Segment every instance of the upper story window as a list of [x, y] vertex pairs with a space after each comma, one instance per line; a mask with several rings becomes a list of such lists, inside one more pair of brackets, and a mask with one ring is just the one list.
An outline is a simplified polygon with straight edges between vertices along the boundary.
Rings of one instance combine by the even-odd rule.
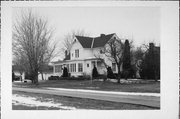
[[78, 58], [79, 56], [79, 49], [75, 50], [75, 58]]

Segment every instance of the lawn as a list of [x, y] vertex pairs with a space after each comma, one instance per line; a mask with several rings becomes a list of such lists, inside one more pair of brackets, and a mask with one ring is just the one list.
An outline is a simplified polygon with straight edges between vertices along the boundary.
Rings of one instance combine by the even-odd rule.
[[134, 92], [151, 93], [160, 93], [160, 82], [150, 81], [143, 81], [136, 83], [137, 82], [125, 83], [119, 84], [115, 82], [105, 81], [107, 82], [99, 81], [98, 80], [91, 82], [93, 81], [87, 80], [48, 80], [44, 81], [40, 81], [38, 86], [31, 84], [31, 82], [26, 83], [20, 82], [13, 82], [13, 87], [20, 87], [37, 88], [49, 87], [56, 88], [60, 88], [77, 89], [83, 89], [94, 90], [111, 91], [115, 91], [130, 92]]
[[[92, 100], [94, 99], [79, 98], [60, 96], [51, 95], [45, 94], [41, 94], [27, 93], [23, 92], [13, 91], [13, 99], [12, 109], [15, 110], [78, 110], [82, 109], [95, 110], [147, 110], [158, 109], [156, 108], [146, 106], [130, 104], [113, 102], [108, 101]], [[36, 103], [38, 105], [33, 105], [34, 102], [34, 104]], [[27, 100], [27, 99], [32, 99], [28, 101]], [[16, 95], [16, 99], [14, 96], [14, 95]], [[51, 104], [48, 103], [50, 102]]]

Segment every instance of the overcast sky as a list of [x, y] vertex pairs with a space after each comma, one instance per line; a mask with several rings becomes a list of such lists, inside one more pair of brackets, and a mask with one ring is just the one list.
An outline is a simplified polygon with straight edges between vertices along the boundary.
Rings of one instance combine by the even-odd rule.
[[[84, 29], [90, 36], [94, 37], [98, 36], [102, 33], [107, 34], [116, 33], [120, 38], [124, 38], [133, 39], [134, 45], [138, 46], [144, 43], [149, 43], [147, 42], [154, 41], [158, 46], [160, 43], [160, 13], [159, 8], [153, 7], [51, 7], [53, 8], [47, 7], [48, 8], [43, 7], [45, 8], [32, 8], [33, 12], [34, 12], [38, 15], [48, 19], [49, 22], [51, 26], [55, 28], [55, 32], [54, 37], [56, 40], [60, 40], [60, 42], [62, 42], [65, 35], [73, 30]], [[13, 11], [13, 21], [16, 18], [20, 16], [22, 9], [23, 8], [14, 8]]]

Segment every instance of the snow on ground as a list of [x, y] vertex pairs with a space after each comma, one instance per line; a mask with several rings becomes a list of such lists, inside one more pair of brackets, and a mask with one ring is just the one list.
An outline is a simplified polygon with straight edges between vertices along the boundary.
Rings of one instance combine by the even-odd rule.
[[12, 98], [13, 102], [12, 101], [13, 105], [22, 105], [32, 107], [36, 107], [40, 106], [47, 107], [52, 107], [68, 110], [73, 110], [77, 109], [75, 107], [65, 106], [64, 106], [60, 103], [54, 103], [52, 99], [49, 99], [48, 102], [43, 102], [36, 99], [38, 98], [32, 97], [28, 97], [16, 94], [13, 94]]

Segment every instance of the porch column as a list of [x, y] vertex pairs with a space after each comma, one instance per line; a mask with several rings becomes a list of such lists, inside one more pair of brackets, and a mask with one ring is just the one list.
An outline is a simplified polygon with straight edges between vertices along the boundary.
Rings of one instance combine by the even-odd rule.
[[55, 74], [55, 63], [53, 66], [53, 74]]
[[95, 63], [96, 69], [97, 67], [97, 61], [96, 59]]

